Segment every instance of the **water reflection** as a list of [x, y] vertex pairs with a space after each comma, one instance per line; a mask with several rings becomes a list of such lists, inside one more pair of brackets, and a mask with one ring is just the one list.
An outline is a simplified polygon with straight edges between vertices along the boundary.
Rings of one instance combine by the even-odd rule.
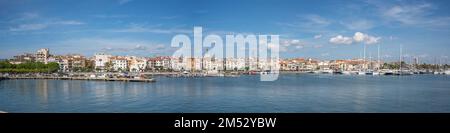
[[117, 82], [97, 81], [58, 80], [5, 80], [0, 82], [0, 109], [9, 112], [450, 112], [450, 84], [448, 77], [431, 75], [402, 77], [372, 76], [348, 76], [314, 75], [282, 75], [276, 82], [260, 82], [257, 76], [243, 76], [236, 78], [217, 77], [213, 78], [170, 78], [158, 77], [156, 83]]

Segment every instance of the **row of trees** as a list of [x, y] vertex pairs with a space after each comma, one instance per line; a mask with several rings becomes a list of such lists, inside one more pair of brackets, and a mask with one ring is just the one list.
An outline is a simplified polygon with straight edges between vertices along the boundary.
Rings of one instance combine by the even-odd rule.
[[[426, 63], [420, 64], [414, 64], [412, 65], [404, 63], [406, 62], [401, 62], [401, 63], [402, 68], [418, 69], [425, 70], [432, 70], [445, 69], [449, 68], [449, 65], [447, 64], [442, 65], [434, 64], [424, 64]], [[400, 63], [396, 62], [392, 62], [394, 63], [384, 63], [382, 68], [385, 69], [399, 69], [400, 67]]]
[[6, 61], [0, 61], [0, 72], [17, 73], [50, 73], [57, 72], [59, 69], [59, 65], [60, 64], [53, 62], [46, 64], [45, 64], [41, 62], [29, 62], [18, 64], [11, 64], [10, 62]]

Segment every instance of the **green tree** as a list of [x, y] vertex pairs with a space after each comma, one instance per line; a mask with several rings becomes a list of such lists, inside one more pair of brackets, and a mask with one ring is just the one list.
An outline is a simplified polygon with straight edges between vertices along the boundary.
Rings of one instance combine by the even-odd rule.
[[112, 69], [112, 65], [114, 65], [110, 62], [107, 62], [104, 64], [105, 68], [106, 71], [110, 71]]

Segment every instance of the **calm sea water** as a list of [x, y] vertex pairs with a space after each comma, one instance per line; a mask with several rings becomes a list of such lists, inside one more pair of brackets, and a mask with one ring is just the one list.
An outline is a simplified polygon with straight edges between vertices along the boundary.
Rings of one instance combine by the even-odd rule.
[[137, 83], [90, 81], [48, 80], [6, 80], [0, 81], [0, 110], [8, 112], [450, 112], [450, 76], [438, 75], [392, 76], [362, 76], [297, 74], [283, 74], [274, 82], [260, 82], [258, 76], [243, 76], [236, 78], [217, 77], [203, 78], [173, 78], [157, 77], [157, 83]]

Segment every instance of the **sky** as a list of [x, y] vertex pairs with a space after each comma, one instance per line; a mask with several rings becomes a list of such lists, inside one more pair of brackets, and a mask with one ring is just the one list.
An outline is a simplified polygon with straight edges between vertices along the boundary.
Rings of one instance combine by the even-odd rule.
[[214, 34], [224, 37], [228, 34], [255, 34], [280, 35], [280, 56], [284, 58], [306, 57], [329, 60], [336, 59], [349, 59], [363, 57], [363, 45], [367, 47], [366, 57], [374, 59], [378, 58], [378, 47], [380, 47], [380, 59], [394, 61], [399, 59], [401, 45], [405, 60], [412, 60], [415, 56], [422, 62], [434, 63], [440, 61], [447, 64], [450, 53], [450, 0], [388, 0], [263, 0], [152, 0], [0, 0], [0, 58], [12, 58], [12, 56], [28, 52], [33, 53], [40, 48], [50, 48], [51, 53], [60, 55], [69, 54], [81, 54], [89, 56], [102, 52], [117, 55], [151, 56], [172, 55], [176, 48], [170, 47], [171, 40], [175, 35], [182, 34], [192, 36], [194, 26], [203, 26], [203, 36]]

